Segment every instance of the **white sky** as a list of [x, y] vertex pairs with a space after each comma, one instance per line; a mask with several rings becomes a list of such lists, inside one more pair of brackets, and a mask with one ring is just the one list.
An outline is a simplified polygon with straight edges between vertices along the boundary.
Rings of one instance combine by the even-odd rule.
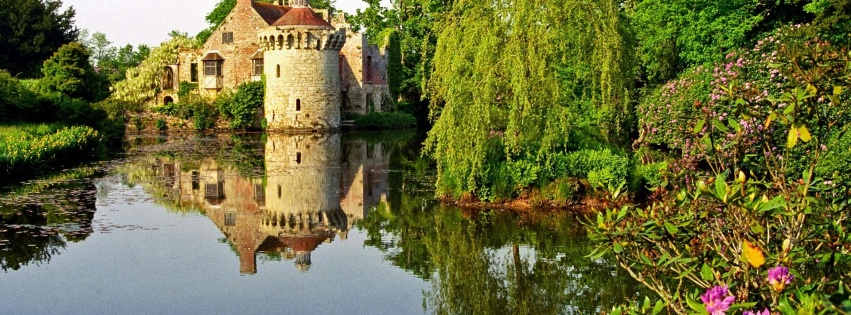
[[[155, 46], [168, 39], [168, 33], [172, 30], [186, 32], [193, 36], [206, 27], [205, 17], [215, 6], [220, 0], [122, 0], [118, 1], [102, 0], [63, 0], [63, 7], [73, 6], [76, 12], [75, 25], [81, 29], [87, 29], [90, 33], [101, 32], [116, 46], [145, 44]], [[364, 8], [368, 5], [361, 0], [336, 0], [335, 7], [348, 13], [353, 13], [360, 8]], [[387, 6], [388, 0], [383, 0]]]

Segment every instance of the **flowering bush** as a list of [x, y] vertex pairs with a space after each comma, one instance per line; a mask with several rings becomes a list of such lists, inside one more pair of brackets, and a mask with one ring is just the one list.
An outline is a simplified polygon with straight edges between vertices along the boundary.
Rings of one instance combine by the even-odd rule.
[[90, 155], [100, 140], [100, 135], [96, 130], [85, 126], [76, 126], [61, 129], [55, 132], [42, 135], [32, 135], [25, 133], [21, 133], [0, 138], [0, 175], [7, 177], [33, 172], [46, 166], [59, 161], [69, 161], [72, 156], [81, 157]]
[[[834, 185], [818, 171], [825, 155], [850, 149], [841, 141], [851, 125], [845, 124], [850, 118], [851, 54], [817, 38], [801, 38], [796, 35], [797, 26], [783, 31], [780, 38], [769, 37], [751, 50], [729, 55], [726, 61], [711, 70], [709, 101], [699, 104], [698, 114], [685, 123], [688, 129], [678, 130], [685, 141], [678, 146], [685, 162], [680, 172], [685, 184], [670, 198], [644, 208], [629, 206], [599, 214], [595, 222], [586, 225], [597, 246], [594, 257], [613, 253], [621, 267], [659, 296], [661, 304], [674, 313], [722, 314], [743, 312], [749, 314], [815, 314], [823, 312], [851, 312], [847, 284], [851, 279], [851, 240], [847, 190], [837, 193]], [[615, 309], [613, 313], [648, 313], [633, 305]]]

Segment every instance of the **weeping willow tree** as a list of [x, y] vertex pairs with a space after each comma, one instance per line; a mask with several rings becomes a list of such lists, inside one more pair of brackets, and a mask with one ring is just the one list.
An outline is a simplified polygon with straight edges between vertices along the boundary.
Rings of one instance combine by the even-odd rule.
[[617, 1], [547, 0], [456, 0], [447, 12], [436, 24], [438, 40], [434, 58], [434, 71], [429, 82], [429, 95], [432, 101], [431, 114], [435, 124], [426, 142], [426, 149], [438, 162], [438, 193], [457, 195], [475, 191], [482, 186], [483, 178], [495, 173], [493, 159], [508, 162], [519, 160], [543, 161], [551, 153], [565, 150], [568, 146], [570, 129], [594, 124], [611, 140], [624, 141], [629, 131], [630, 119], [629, 100], [631, 60], [625, 28]]
[[162, 79], [163, 70], [165, 66], [177, 63], [179, 52], [186, 49], [194, 48], [196, 44], [194, 40], [181, 36], [177, 36], [166, 42], [162, 43], [160, 47], [154, 48], [149, 55], [138, 67], [127, 70], [126, 79], [115, 84], [112, 98], [121, 101], [133, 103], [144, 103], [154, 98], [159, 91], [160, 84]]

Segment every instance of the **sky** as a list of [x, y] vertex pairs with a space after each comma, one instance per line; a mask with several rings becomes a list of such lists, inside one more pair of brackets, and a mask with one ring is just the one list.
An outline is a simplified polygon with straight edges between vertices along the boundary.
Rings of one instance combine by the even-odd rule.
[[[208, 26], [205, 17], [215, 6], [220, 0], [123, 0], [117, 1], [95, 0], [63, 0], [63, 7], [72, 6], [76, 12], [75, 24], [78, 28], [87, 30], [91, 33], [99, 32], [104, 33], [114, 46], [146, 44], [150, 46], [157, 46], [162, 42], [168, 39], [168, 34], [173, 30], [185, 32], [193, 36]], [[335, 7], [348, 13], [353, 13], [360, 8], [364, 8], [368, 5], [362, 0], [336, 0]]]

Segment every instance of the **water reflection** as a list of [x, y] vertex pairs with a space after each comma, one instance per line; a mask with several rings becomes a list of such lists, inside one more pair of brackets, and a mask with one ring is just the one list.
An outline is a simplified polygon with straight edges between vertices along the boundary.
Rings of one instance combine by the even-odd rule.
[[[255, 155], [241, 158], [257, 159], [262, 151], [262, 164], [263, 170], [260, 176], [212, 157], [188, 161], [175, 157], [158, 157], [150, 161], [152, 171], [160, 177], [151, 184], [162, 186], [164, 196], [171, 196], [173, 203], [182, 208], [196, 207], [208, 216], [221, 231], [239, 256], [241, 274], [253, 274], [257, 272], [257, 253], [292, 261], [299, 270], [307, 272], [313, 262], [310, 254], [322, 244], [338, 239], [345, 240], [354, 223], [365, 218], [371, 207], [388, 198], [387, 169], [390, 155], [379, 144], [353, 139], [342, 143], [340, 134], [322, 135], [304, 135], [270, 134], [258, 142], [247, 141], [240, 145], [255, 146]], [[247, 151], [243, 147], [235, 151]]]
[[32, 263], [38, 264], [47, 263], [55, 256], [60, 254], [68, 242], [81, 242], [93, 233], [92, 224], [95, 211], [96, 193], [95, 185], [84, 177], [94, 175], [94, 169], [83, 169], [62, 174], [49, 178], [30, 182], [0, 196], [0, 268], [4, 271], [17, 270]]
[[[115, 162], [115, 170], [101, 180], [94, 171], [0, 196], [0, 267], [14, 271], [28, 264], [45, 264], [58, 254], [64, 255], [53, 263], [60, 266], [6, 274], [5, 283], [18, 280], [3, 293], [29, 290], [55, 296], [66, 294], [66, 301], [84, 300], [92, 291], [23, 286], [40, 276], [45, 284], [69, 278], [112, 286], [97, 295], [103, 301], [139, 300], [138, 307], [183, 305], [188, 312], [215, 313], [225, 312], [264, 313], [303, 302], [308, 313], [415, 313], [420, 310], [440, 314], [594, 314], [636, 295], [637, 286], [608, 259], [589, 260], [590, 245], [576, 219], [568, 214], [520, 215], [497, 211], [466, 211], [442, 205], [434, 199], [434, 165], [420, 155], [421, 139], [382, 135], [268, 135], [169, 136], [134, 140], [125, 160]], [[219, 297], [218, 304], [197, 301], [198, 278], [210, 282], [204, 294]], [[102, 278], [64, 272], [74, 263], [91, 271], [111, 270]], [[258, 263], [272, 262], [273, 268], [262, 269], [263, 277], [238, 277], [258, 273]], [[313, 293], [331, 289], [340, 300], [327, 300]], [[18, 313], [50, 313], [52, 309], [44, 308], [29, 312], [22, 307]], [[122, 225], [127, 231], [106, 234]], [[128, 258], [120, 263], [103, 257]], [[123, 276], [133, 280], [114, 282]], [[94, 220], [95, 205], [101, 209]]]

